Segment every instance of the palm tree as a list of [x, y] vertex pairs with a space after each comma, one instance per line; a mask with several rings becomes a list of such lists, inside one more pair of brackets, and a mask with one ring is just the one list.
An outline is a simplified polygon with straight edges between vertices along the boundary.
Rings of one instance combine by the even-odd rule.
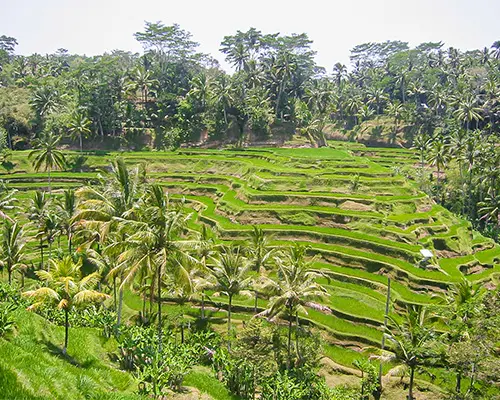
[[211, 90], [212, 96], [212, 100], [216, 105], [218, 107], [222, 108], [225, 123], [227, 126], [228, 122], [227, 112], [233, 100], [232, 97], [232, 91], [231, 82], [225, 74], [222, 74], [213, 81]]
[[[45, 216], [43, 220], [42, 231], [44, 236], [47, 241], [48, 245], [48, 260], [50, 261], [52, 257], [52, 246], [58, 233], [60, 233], [60, 220], [58, 215], [51, 209], [49, 209]], [[51, 264], [49, 262], [49, 270]]]
[[[291, 80], [294, 72], [297, 67], [296, 60], [292, 52], [286, 51], [280, 51], [277, 57], [276, 62], [274, 66], [276, 77], [278, 81], [278, 91], [276, 99], [275, 112], [276, 119], [279, 117], [279, 113], [280, 107], [282, 108], [283, 95], [284, 95], [287, 82]], [[283, 112], [283, 108], [281, 111]]]
[[87, 135], [91, 132], [90, 128], [91, 122], [86, 116], [79, 112], [73, 113], [73, 115], [69, 123], [68, 128], [69, 132], [74, 136], [78, 136], [80, 147], [80, 152], [83, 153], [83, 137]]
[[500, 195], [491, 194], [484, 199], [484, 201], [478, 203], [480, 209], [478, 210], [480, 217], [480, 219], [493, 224], [495, 226], [500, 230]]
[[202, 110], [204, 111], [206, 107], [207, 101], [210, 96], [211, 83], [209, 77], [204, 73], [200, 73], [193, 78], [191, 82], [191, 89], [188, 93], [189, 97], [190, 96], [198, 102]]
[[37, 271], [37, 276], [48, 285], [37, 289], [28, 291], [23, 293], [24, 296], [33, 298], [37, 301], [29, 307], [30, 310], [35, 309], [44, 303], [57, 303], [57, 307], [65, 312], [65, 337], [62, 352], [66, 356], [69, 336], [69, 314], [75, 306], [81, 307], [90, 303], [102, 302], [110, 296], [99, 292], [93, 289], [99, 281], [99, 276], [96, 272], [83, 277], [81, 270], [82, 264], [80, 259], [78, 263], [74, 263], [71, 257], [68, 256], [61, 260], [52, 260], [53, 268], [52, 272], [42, 271]]
[[[479, 287], [474, 287], [469, 281], [464, 278], [461, 282], [457, 283], [452, 286], [443, 300], [443, 306], [439, 315], [442, 321], [447, 325], [448, 329], [444, 336], [447, 343], [452, 346], [470, 338], [474, 325], [474, 318], [480, 311], [480, 302], [482, 297], [482, 293]], [[456, 381], [455, 392], [460, 396], [461, 388], [461, 383], [464, 370], [461, 365], [455, 365], [456, 377]]]
[[0, 182], [0, 220], [11, 220], [13, 219], [6, 213], [13, 210], [16, 208], [15, 203], [18, 201], [15, 195], [17, 192], [17, 190], [9, 190], [5, 184], [1, 179]]
[[181, 316], [181, 342], [184, 343], [184, 305], [189, 301], [199, 298], [200, 293], [203, 299], [203, 291], [213, 285], [210, 279], [210, 274], [207, 278], [205, 274], [209, 271], [204, 269], [197, 259], [186, 253], [182, 254], [178, 254], [170, 260], [167, 266], [167, 272], [165, 286], [169, 294], [174, 297], [180, 306]]
[[241, 255], [240, 248], [223, 248], [219, 256], [213, 259], [215, 265], [211, 269], [210, 273], [213, 279], [214, 284], [211, 288], [217, 293], [222, 293], [228, 296], [228, 326], [227, 330], [228, 334], [228, 349], [230, 349], [231, 335], [231, 321], [232, 301], [234, 296], [241, 293], [246, 294], [246, 290], [250, 288], [252, 280], [249, 274], [250, 266], [248, 260]]
[[341, 83], [344, 77], [347, 73], [347, 69], [346, 66], [339, 62], [338, 62], [334, 65], [333, 70], [334, 78], [337, 85], [339, 88], [341, 85]]
[[204, 271], [204, 276], [196, 276], [196, 285], [201, 296], [201, 319], [205, 319], [205, 289], [209, 287], [213, 282], [209, 281], [211, 276], [207, 268], [207, 261], [213, 257], [216, 253], [215, 242], [213, 236], [210, 235], [209, 230], [206, 225], [203, 225], [200, 234], [194, 244], [195, 256], [198, 259], [199, 269], [203, 274]]
[[49, 193], [51, 193], [51, 171], [54, 169], [63, 169], [66, 164], [65, 156], [61, 151], [57, 150], [57, 146], [61, 138], [62, 137], [57, 137], [52, 133], [48, 133], [37, 141], [37, 149], [29, 153], [29, 160], [33, 159], [33, 168], [38, 172], [43, 166], [44, 170], [48, 172], [48, 179]]
[[458, 109], [454, 113], [458, 120], [466, 123], [466, 129], [468, 133], [470, 126], [470, 122], [475, 121], [479, 121], [483, 119], [480, 113], [481, 113], [482, 109], [477, 106], [477, 101], [471, 95], [458, 102]]
[[131, 233], [126, 240], [127, 246], [119, 258], [120, 265], [115, 269], [124, 275], [120, 288], [120, 293], [126, 285], [131, 285], [137, 275], [141, 272], [147, 271], [146, 276], [152, 276], [151, 288], [155, 287], [153, 280], [156, 275], [156, 284], [158, 308], [158, 340], [160, 350], [162, 345], [162, 314], [161, 307], [162, 301], [163, 275], [175, 254], [182, 253], [185, 248], [193, 245], [192, 241], [181, 239], [181, 235], [189, 216], [184, 213], [181, 207], [172, 205], [168, 196], [160, 185], [152, 185], [148, 188], [141, 205], [141, 209], [138, 220], [123, 220], [121, 224], [123, 229]]
[[148, 96], [152, 88], [158, 81], [152, 78], [150, 72], [143, 68], [138, 68], [134, 71], [134, 75], [128, 85], [128, 89], [134, 92], [134, 93], [138, 91], [141, 93], [141, 102], [144, 108], [145, 108], [148, 102]]
[[387, 96], [382, 89], [378, 88], [369, 88], [367, 93], [368, 99], [368, 104], [373, 105], [375, 105], [375, 108], [378, 115], [380, 115], [383, 109], [383, 105], [386, 100], [387, 102]]
[[100, 285], [103, 279], [108, 280], [112, 279], [113, 303], [114, 311], [118, 311], [117, 284], [117, 276], [111, 272], [119, 265], [118, 260], [122, 249], [124, 245], [124, 243], [120, 241], [120, 236], [116, 234], [112, 236], [108, 236], [105, 246], [100, 248], [99, 252], [91, 247], [92, 241], [87, 244], [86, 256], [88, 262], [94, 265], [97, 269], [101, 278]]
[[390, 138], [390, 143], [395, 143], [395, 142], [397, 138], [398, 126], [399, 122], [402, 118], [403, 112], [403, 106], [398, 102], [390, 102], [388, 106], [387, 107], [387, 114], [394, 119], [394, 128], [392, 134]]
[[249, 233], [250, 239], [248, 245], [248, 249], [252, 270], [260, 272], [268, 266], [268, 263], [275, 250], [270, 246], [270, 242], [272, 238], [268, 235], [260, 228], [256, 226], [252, 226], [252, 229]]
[[492, 57], [498, 60], [500, 59], [500, 40], [494, 42], [491, 47], [492, 51]]
[[432, 142], [430, 152], [428, 155], [428, 161], [432, 166], [436, 166], [437, 178], [437, 184], [439, 188], [440, 182], [441, 170], [446, 166], [450, 158], [448, 147], [441, 138], [437, 137]]
[[429, 99], [430, 103], [434, 108], [436, 115], [437, 116], [438, 116], [440, 111], [445, 109], [446, 108], [447, 98], [448, 100], [446, 93], [443, 88], [444, 87], [436, 85], [432, 86], [432, 90], [429, 96]]
[[49, 206], [49, 202], [45, 192], [39, 191], [35, 191], [34, 196], [30, 201], [30, 206], [27, 213], [28, 218], [31, 222], [37, 229], [37, 237], [39, 241], [39, 245], [41, 262], [40, 266], [43, 270], [44, 264], [44, 252], [45, 228], [45, 221], [48, 211]]
[[303, 312], [307, 314], [306, 307], [310, 307], [320, 309], [323, 307], [313, 301], [323, 298], [327, 295], [326, 289], [316, 282], [315, 278], [321, 275], [311, 269], [311, 263], [306, 260], [306, 248], [296, 246], [280, 257], [276, 257], [276, 262], [278, 269], [276, 279], [264, 278], [263, 289], [269, 292], [272, 296], [267, 310], [258, 315], [266, 316], [270, 319], [281, 313], [286, 313], [289, 320], [288, 331], [287, 360], [287, 368], [291, 368], [291, 348], [292, 326], [293, 316], [296, 320], [296, 340], [298, 346], [298, 337], [297, 333], [299, 321], [298, 316], [299, 312]]
[[412, 149], [418, 150], [420, 157], [420, 167], [423, 172], [423, 170], [424, 166], [426, 157], [427, 157], [427, 153], [431, 146], [432, 142], [432, 140], [430, 139], [422, 133], [420, 133], [415, 139]]
[[89, 187], [84, 187], [76, 191], [76, 195], [81, 199], [78, 211], [74, 219], [82, 221], [84, 225], [94, 224], [98, 229], [101, 241], [104, 242], [108, 234], [116, 230], [120, 221], [124, 219], [132, 219], [134, 213], [137, 211], [135, 207], [139, 198], [140, 190], [145, 179], [141, 170], [138, 166], [133, 169], [129, 170], [122, 158], [117, 158], [111, 165], [109, 172], [101, 177], [101, 188]]
[[402, 321], [394, 316], [388, 316], [389, 324], [386, 328], [386, 336], [390, 344], [392, 354], [384, 358], [401, 364], [389, 372], [391, 374], [401, 371], [401, 367], [409, 369], [410, 373], [408, 400], [414, 400], [413, 394], [414, 378], [415, 370], [428, 364], [437, 355], [432, 345], [435, 334], [434, 330], [429, 326], [429, 314], [424, 306], [408, 305]]
[[59, 201], [57, 205], [58, 212], [59, 218], [61, 222], [61, 226], [67, 236], [68, 244], [68, 253], [71, 254], [72, 252], [72, 242], [73, 234], [76, 228], [78, 221], [75, 221], [75, 218], [77, 211], [78, 200], [73, 189], [68, 189], [64, 191], [64, 197], [63, 201]]
[[60, 108], [61, 104], [61, 96], [56, 88], [48, 86], [39, 86], [35, 91], [31, 100], [31, 104], [37, 114], [41, 119], [46, 118], [50, 114], [56, 111]]
[[27, 268], [26, 264], [24, 262], [25, 257], [24, 248], [26, 243], [22, 226], [17, 222], [13, 223], [6, 219], [3, 224], [0, 245], [0, 261], [2, 265], [7, 268], [9, 285], [12, 283], [12, 274], [15, 269], [20, 270], [24, 279], [24, 274], [22, 271]]

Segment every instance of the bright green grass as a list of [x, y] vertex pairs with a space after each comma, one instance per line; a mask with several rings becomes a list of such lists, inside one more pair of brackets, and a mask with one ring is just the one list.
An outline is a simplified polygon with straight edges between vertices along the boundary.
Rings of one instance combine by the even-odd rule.
[[[137, 385], [130, 374], [120, 371], [109, 361], [108, 353], [116, 350], [116, 341], [103, 339], [95, 329], [83, 328], [70, 329], [70, 337], [67, 357], [62, 356], [60, 348], [64, 338], [64, 328], [55, 326], [37, 315], [19, 309], [16, 313], [17, 334], [8, 340], [0, 339], [0, 372], [5, 378], [0, 380], [6, 386], [5, 391], [31, 399], [82, 399], [91, 394], [103, 399], [133, 399], [140, 398], [133, 393]], [[111, 392], [120, 392], [120, 394], [111, 394]]]

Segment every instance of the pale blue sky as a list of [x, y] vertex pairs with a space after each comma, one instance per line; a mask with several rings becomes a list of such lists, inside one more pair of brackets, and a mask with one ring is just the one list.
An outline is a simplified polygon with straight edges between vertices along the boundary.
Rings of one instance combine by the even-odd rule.
[[194, 39], [200, 43], [200, 50], [211, 54], [223, 62], [223, 57], [218, 51], [223, 36], [254, 27], [264, 32], [299, 33], [306, 32], [314, 42], [313, 48], [318, 52], [317, 62], [330, 71], [335, 62], [349, 63], [349, 51], [354, 45], [370, 41], [402, 40], [414, 45], [427, 41], [444, 41], [446, 47], [453, 46], [463, 50], [488, 47], [496, 40], [500, 40], [500, 0], [494, 0], [322, 0], [251, 0], [245, 1], [229, 0], [42, 0], [0, 0], [0, 34], [17, 37], [19, 43], [17, 54], [50, 53], [59, 48], [66, 48], [72, 53], [92, 55], [115, 49], [141, 51], [141, 46], [134, 40], [133, 33], [143, 28], [145, 21], [162, 21], [166, 24], [179, 23], [181, 27], [191, 32]]

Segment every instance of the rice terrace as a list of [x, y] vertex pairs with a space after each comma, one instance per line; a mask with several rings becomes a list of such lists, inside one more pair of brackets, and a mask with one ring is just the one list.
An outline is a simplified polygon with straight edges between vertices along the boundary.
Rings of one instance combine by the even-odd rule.
[[73, 54], [63, 48], [45, 56], [18, 54], [16, 37], [0, 35], [0, 399], [18, 400], [70, 399], [339, 400], [492, 400], [500, 397], [500, 41], [481, 50], [459, 50], [436, 41], [412, 46], [403, 41], [367, 42], [350, 49], [350, 66], [338, 62], [328, 69], [319, 66], [308, 34], [263, 33], [254, 28], [223, 37], [220, 47], [221, 58], [200, 52], [192, 34], [178, 25], [147, 22], [134, 36], [143, 51], [107, 51], [95, 56]]

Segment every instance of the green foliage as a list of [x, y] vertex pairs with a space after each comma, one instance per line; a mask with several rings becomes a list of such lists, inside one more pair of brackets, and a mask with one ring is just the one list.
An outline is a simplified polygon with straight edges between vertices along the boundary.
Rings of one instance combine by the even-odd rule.
[[0, 337], [5, 336], [13, 331], [15, 327], [15, 322], [13, 316], [13, 312], [17, 309], [16, 305], [12, 303], [0, 302]]

